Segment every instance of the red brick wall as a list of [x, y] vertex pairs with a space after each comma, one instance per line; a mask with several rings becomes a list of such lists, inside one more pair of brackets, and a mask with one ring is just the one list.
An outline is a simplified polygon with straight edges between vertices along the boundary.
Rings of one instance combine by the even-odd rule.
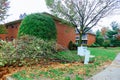
[[7, 33], [8, 34], [0, 34], [0, 38], [3, 40], [11, 41], [14, 37], [15, 40], [17, 37], [19, 27], [20, 23], [19, 21], [18, 23], [17, 23], [10, 25], [6, 25]]
[[95, 35], [91, 34], [88, 33], [87, 38], [88, 38], [87, 45], [89, 46], [93, 44], [96, 40], [96, 39]]
[[6, 35], [8, 34], [0, 34], [0, 39], [2, 40], [6, 40]]
[[[18, 32], [19, 27], [20, 23], [15, 23], [17, 24], [9, 25], [7, 31], [8, 29], [8, 35], [7, 35], [10, 41], [12, 37], [15, 39], [17, 38]], [[13, 28], [12, 29], [12, 27], [13, 27]]]
[[[57, 32], [57, 42], [60, 46], [61, 44], [61, 47], [67, 48], [70, 41], [76, 42], [75, 41], [75, 29], [72, 27], [70, 27], [66, 25], [61, 23], [62, 22], [56, 21], [55, 21]], [[6, 26], [9, 28], [7, 28], [8, 34], [7, 34], [2, 35], [1, 33], [0, 37], [4, 40], [6, 40], [6, 37], [8, 37], [8, 40], [11, 41], [11, 37], [13, 37], [15, 40], [17, 37], [18, 31], [20, 24], [20, 22], [16, 23], [15, 23], [11, 25]], [[11, 27], [14, 26], [14, 28]]]
[[[61, 47], [67, 48], [70, 41], [76, 42], [75, 41], [75, 35], [76, 37], [75, 29], [72, 27], [70, 27], [66, 25], [61, 23], [62, 22], [56, 21], [55, 21], [57, 32], [57, 42], [60, 46], [61, 44]], [[18, 30], [21, 22], [16, 22], [18, 23], [15, 23], [11, 25], [12, 24], [5, 26], [9, 28], [7, 28], [8, 34], [0, 34], [0, 39], [5, 40], [6, 40], [7, 37], [10, 42], [12, 38], [12, 36], [15, 40], [17, 38]], [[95, 41], [95, 35], [91, 34], [88, 34], [87, 38], [88, 37], [87, 45], [90, 45], [94, 43]], [[13, 29], [12, 27], [13, 25]]]
[[[96, 40], [96, 36], [93, 34], [87, 33], [87, 45], [89, 46], [93, 44]], [[76, 34], [76, 36], [79, 36], [79, 34]]]
[[70, 27], [66, 25], [61, 23], [62, 22], [56, 21], [55, 21], [57, 32], [57, 43], [61, 45], [65, 48], [68, 48], [68, 45], [70, 41], [76, 42], [75, 41], [75, 37], [76, 33], [75, 35], [75, 29], [72, 27]]

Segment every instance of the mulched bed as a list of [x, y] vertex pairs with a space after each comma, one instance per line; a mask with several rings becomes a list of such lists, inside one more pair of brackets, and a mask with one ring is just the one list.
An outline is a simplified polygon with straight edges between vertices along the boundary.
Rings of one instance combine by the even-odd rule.
[[2, 68], [0, 68], [0, 80], [5, 80], [4, 75], [9, 74], [10, 73], [8, 68], [6, 67]]
[[[38, 64], [33, 64], [31, 66], [42, 66], [44, 68], [48, 67], [48, 66], [54, 67], [55, 68], [57, 67], [57, 68], [59, 67], [60, 68], [65, 66], [70, 66], [70, 65], [83, 65], [83, 63], [82, 62], [69, 62], [69, 61], [63, 61], [58, 59], [51, 59], [46, 61], [44, 59], [39, 62]], [[13, 66], [11, 65], [8, 66], [8, 65], [4, 67], [0, 67], [0, 80], [6, 80], [6, 76], [8, 76], [18, 71], [23, 70], [26, 66], [15, 66], [15, 65]], [[63, 63], [63, 62], [66, 63], [66, 65], [63, 64], [62, 66], [61, 63]], [[29, 67], [30, 67], [30, 66]]]
[[16, 72], [22, 70], [23, 67], [18, 67], [8, 66], [10, 67], [6, 66], [4, 67], [0, 67], [0, 80], [6, 80], [6, 76], [12, 75], [11, 74]]

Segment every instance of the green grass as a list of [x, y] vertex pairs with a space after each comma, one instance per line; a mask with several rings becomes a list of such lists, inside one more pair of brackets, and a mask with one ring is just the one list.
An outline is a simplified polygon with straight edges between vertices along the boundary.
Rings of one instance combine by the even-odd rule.
[[120, 47], [116, 47], [118, 48], [106, 48], [108, 49], [102, 48], [89, 48], [89, 49], [91, 52], [91, 54], [96, 56], [95, 59], [96, 57], [96, 62], [101, 61], [106, 61], [110, 60], [110, 61], [114, 59], [116, 55], [120, 52]]
[[[89, 65], [82, 65], [84, 64], [78, 65], [72, 65], [69, 67], [60, 68], [56, 69], [50, 68], [46, 71], [43, 71], [37, 68], [36, 69], [24, 70], [16, 73], [11, 76], [18, 80], [27, 80], [40, 79], [41, 77], [44, 78], [52, 79], [57, 80], [84, 80], [83, 78], [92, 76], [97, 71], [98, 71], [100, 67], [104, 65], [104, 63], [109, 62], [109, 63], [113, 61], [116, 56], [120, 51], [120, 47], [116, 47], [118, 48], [106, 48], [108, 49], [100, 48], [89, 48], [90, 51], [92, 55], [95, 55], [95, 61], [92, 63], [87, 64]], [[63, 61], [75, 62], [77, 61], [81, 62], [81, 57], [78, 56], [76, 51], [61, 51], [63, 52], [59, 52], [58, 55], [54, 56], [55, 57], [58, 59], [62, 60]], [[67, 63], [62, 63], [65, 64]], [[73, 64], [72, 62], [71, 64]], [[40, 66], [39, 68], [41, 68]]]
[[64, 62], [71, 62], [80, 61], [81, 59], [81, 57], [77, 55], [75, 54], [77, 54], [76, 51], [72, 51], [66, 50], [68, 51], [63, 51], [59, 52], [53, 56], [55, 57], [53, 58], [60, 60]]
[[14, 77], [18, 80], [32, 80], [34, 78], [30, 77], [32, 78], [26, 77], [26, 71], [24, 70], [21, 71], [13, 75], [13, 77]]

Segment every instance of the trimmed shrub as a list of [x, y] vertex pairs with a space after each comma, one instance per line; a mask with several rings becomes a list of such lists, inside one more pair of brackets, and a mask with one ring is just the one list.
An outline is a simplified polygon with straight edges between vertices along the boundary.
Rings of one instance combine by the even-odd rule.
[[103, 45], [104, 40], [102, 36], [100, 36], [96, 38], [96, 42], [94, 42], [100, 46], [104, 46]]
[[106, 48], [110, 46], [110, 40], [105, 40], [103, 43], [103, 47]]
[[50, 40], [54, 39], [55, 41], [56, 37], [56, 29], [55, 24], [52, 18], [51, 17], [44, 14], [38, 13], [33, 13], [35, 14], [31, 14], [25, 17], [20, 26], [20, 27], [19, 31], [18, 36], [28, 35], [35, 36], [38, 38], [40, 38], [44, 40]]
[[68, 49], [71, 50], [77, 50], [77, 46], [78, 45], [74, 44], [71, 40], [68, 45]]
[[90, 46], [91, 47], [100, 47], [100, 45], [96, 43], [95, 43]]
[[73, 45], [72, 41], [70, 41], [68, 46], [69, 50], [72, 50], [73, 46]]
[[61, 61], [62, 62], [70, 62], [81, 61], [81, 56], [77, 55], [75, 52], [67, 51], [62, 51], [58, 52], [58, 53], [54, 55], [54, 58]]
[[114, 40], [111, 40], [111, 42], [110, 46], [115, 47], [119, 47], [120, 45], [120, 40], [116, 39], [112, 39]]

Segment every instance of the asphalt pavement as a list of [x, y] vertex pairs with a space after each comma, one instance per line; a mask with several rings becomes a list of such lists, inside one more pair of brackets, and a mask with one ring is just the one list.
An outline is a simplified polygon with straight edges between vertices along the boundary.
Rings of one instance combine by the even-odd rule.
[[109, 66], [104, 70], [97, 74], [93, 76], [89, 79], [87, 80], [120, 80], [120, 53], [119, 53], [110, 66]]

